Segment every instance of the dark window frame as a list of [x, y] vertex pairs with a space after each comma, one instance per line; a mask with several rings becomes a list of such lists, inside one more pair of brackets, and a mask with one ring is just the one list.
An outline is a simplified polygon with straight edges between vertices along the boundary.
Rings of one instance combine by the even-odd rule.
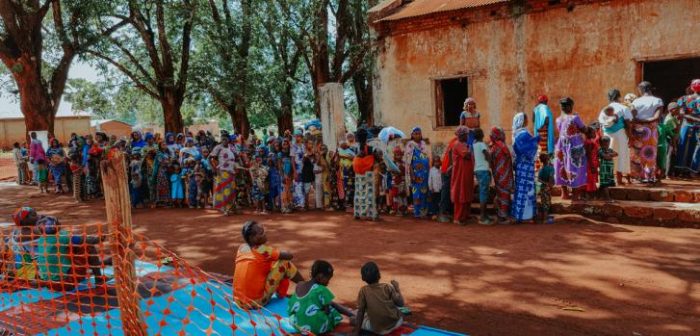
[[[434, 110], [434, 129], [447, 128], [454, 128], [460, 125], [459, 123], [452, 125], [453, 124], [448, 125], [445, 116], [445, 96], [443, 84], [448, 81], [461, 80], [466, 80], [465, 87], [466, 85], [466, 91], [464, 95], [465, 99], [471, 95], [473, 83], [473, 76], [466, 74], [457, 74], [455, 75], [432, 78]], [[461, 105], [463, 101], [459, 103]]]

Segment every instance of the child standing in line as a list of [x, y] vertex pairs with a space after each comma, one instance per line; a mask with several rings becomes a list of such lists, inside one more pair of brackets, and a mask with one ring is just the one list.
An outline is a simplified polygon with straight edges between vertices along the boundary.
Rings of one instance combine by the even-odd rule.
[[554, 176], [554, 168], [551, 163], [550, 157], [548, 153], [540, 153], [539, 159], [542, 164], [542, 166], [538, 173], [538, 182], [540, 186], [539, 192], [540, 200], [540, 209], [539, 213], [541, 217], [541, 222], [549, 224], [553, 223], [553, 217], [549, 216], [549, 214], [551, 207], [551, 192], [555, 183]]
[[172, 171], [170, 175], [171, 194], [171, 198], [173, 203], [173, 208], [179, 208], [183, 206], [184, 194], [183, 178], [182, 171], [180, 166], [178, 162], [173, 162], [171, 166], [172, 167]]
[[202, 149], [202, 159], [197, 164], [195, 168], [195, 178], [197, 182], [198, 202], [203, 209], [209, 206], [210, 202], [209, 202], [212, 191], [213, 177], [213, 170], [209, 158], [210, 150], [204, 146]]
[[599, 177], [600, 181], [599, 183], [601, 196], [603, 197], [606, 202], [610, 203], [614, 202], [611, 197], [609, 191], [609, 187], [615, 187], [614, 164], [613, 159], [619, 155], [614, 150], [610, 148], [611, 140], [609, 137], [605, 136], [600, 139], [600, 147], [598, 155], [600, 165], [599, 172]]
[[142, 193], [143, 179], [142, 168], [143, 162], [141, 158], [141, 152], [138, 148], [132, 152], [130, 166], [129, 164], [130, 179], [131, 177], [130, 190], [132, 206], [134, 209], [139, 205], [145, 205], [143, 200]]
[[383, 283], [378, 283], [382, 276], [376, 263], [372, 262], [368, 262], [362, 266], [361, 271], [362, 280], [368, 284], [361, 288], [358, 297], [358, 311], [356, 321], [356, 331], [364, 330], [379, 335], [386, 335], [400, 327], [403, 323], [403, 319], [402, 314], [399, 308], [404, 307], [405, 303], [397, 281], [391, 281], [391, 284]]
[[288, 311], [291, 322], [301, 333], [306, 334], [311, 333], [315, 335], [325, 334], [333, 331], [343, 319], [342, 314], [351, 318], [355, 317], [353, 311], [333, 301], [335, 296], [327, 287], [333, 276], [334, 271], [332, 265], [326, 261], [318, 260], [313, 263], [311, 270], [311, 280], [307, 281], [302, 281], [297, 284], [294, 294], [289, 300], [288, 305]]
[[282, 180], [275, 153], [270, 153], [268, 159], [268, 165], [269, 187], [269, 196], [271, 203], [271, 208], [273, 212], [278, 210], [281, 208], [280, 199], [282, 192]]
[[251, 197], [256, 209], [255, 213], [266, 214], [265, 200], [268, 189], [267, 184], [268, 171], [266, 166], [262, 163], [262, 157], [256, 155], [249, 171], [251, 179]]
[[196, 177], [195, 178], [196, 159], [192, 157], [189, 157], [184, 160], [185, 168], [183, 171], [184, 180], [186, 183], [186, 189], [187, 201], [189, 208], [197, 208], [198, 204], [198, 185]]
[[430, 204], [429, 213], [433, 220], [437, 220], [437, 216], [439, 212], [439, 206], [441, 194], [442, 186], [441, 161], [438, 159], [434, 159], [433, 164], [430, 170], [429, 175]]
[[491, 219], [487, 216], [486, 212], [489, 196], [489, 191], [491, 180], [490, 162], [491, 160], [489, 151], [487, 145], [483, 142], [484, 132], [479, 127], [473, 131], [475, 141], [473, 145], [474, 153], [475, 165], [474, 169], [476, 178], [478, 182], [479, 188], [480, 212], [481, 212], [479, 224], [485, 225], [489, 225], [493, 224]]
[[72, 182], [73, 186], [72, 189], [75, 201], [79, 203], [83, 201], [82, 192], [83, 192], [82, 188], [83, 168], [80, 161], [80, 155], [73, 155], [71, 158], [69, 169], [70, 168], [72, 175]]
[[20, 169], [22, 172], [23, 177], [24, 175], [24, 184], [31, 184], [32, 178], [28, 163], [29, 161], [28, 151], [26, 142], [21, 144], [20, 151], [21, 155], [23, 159], [20, 165]]
[[587, 128], [586, 133], [585, 147], [588, 163], [587, 182], [586, 187], [587, 197], [590, 201], [596, 198], [599, 166], [598, 154], [600, 146], [599, 143], [600, 137], [597, 131], [597, 122]]
[[292, 157], [291, 156], [291, 147], [289, 140], [285, 139], [282, 145], [282, 150], [279, 154], [279, 168], [281, 172], [282, 178], [283, 191], [281, 196], [282, 212], [284, 214], [291, 213], [293, 204], [292, 203], [293, 182], [296, 174], [295, 165]]
[[392, 200], [392, 208], [390, 214], [394, 214], [397, 216], [405, 216], [407, 212], [407, 189], [405, 180], [406, 172], [406, 166], [403, 161], [404, 153], [400, 145], [393, 148], [394, 162], [398, 170], [391, 172], [392, 186], [389, 192]]
[[301, 172], [302, 191], [304, 199], [303, 198], [304, 205], [303, 210], [309, 210], [311, 203], [310, 196], [315, 194], [311, 193], [315, 180], [314, 166], [315, 164], [315, 152], [311, 144], [311, 140], [307, 140], [306, 151], [304, 154], [302, 159]]
[[37, 175], [37, 180], [39, 184], [40, 193], [48, 193], [48, 168], [44, 159], [38, 159], [37, 162], [37, 167], [36, 171]]

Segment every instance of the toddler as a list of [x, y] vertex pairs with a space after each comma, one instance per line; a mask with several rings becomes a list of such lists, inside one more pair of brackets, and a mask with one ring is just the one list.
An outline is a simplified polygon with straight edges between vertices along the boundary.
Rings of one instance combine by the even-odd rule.
[[39, 183], [40, 193], [48, 193], [48, 168], [45, 159], [37, 159], [37, 166], [36, 170], [38, 185]]
[[600, 193], [606, 202], [611, 203], [613, 201], [609, 193], [609, 187], [615, 187], [614, 164], [613, 159], [619, 155], [616, 152], [610, 148], [611, 140], [609, 137], [605, 136], [600, 139], [600, 148], [598, 153], [599, 165], [600, 163], [599, 172], [599, 181]]

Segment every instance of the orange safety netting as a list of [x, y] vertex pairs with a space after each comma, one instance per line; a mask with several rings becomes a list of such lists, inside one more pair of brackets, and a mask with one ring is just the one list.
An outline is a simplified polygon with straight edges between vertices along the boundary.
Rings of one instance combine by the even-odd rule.
[[225, 277], [206, 273], [141, 235], [132, 232], [132, 239], [109, 233], [106, 224], [55, 227], [54, 226], [8, 227], [0, 228], [0, 335], [231, 335], [235, 333], [246, 335], [286, 335], [295, 331], [281, 315], [287, 309], [283, 301], [274, 302], [265, 309], [250, 311], [240, 309], [234, 302], [231, 286]]

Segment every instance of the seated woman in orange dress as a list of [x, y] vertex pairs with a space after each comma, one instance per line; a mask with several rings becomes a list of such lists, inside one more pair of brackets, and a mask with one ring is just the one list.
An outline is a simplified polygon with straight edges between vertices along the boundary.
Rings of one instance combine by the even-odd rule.
[[275, 293], [280, 297], [286, 297], [291, 280], [296, 283], [304, 280], [296, 267], [291, 261], [293, 257], [290, 253], [273, 248], [266, 244], [268, 240], [263, 226], [254, 221], [248, 221], [243, 225], [242, 234], [246, 244], [240, 246], [236, 257], [233, 281], [234, 297], [237, 304], [243, 308], [253, 309], [262, 307], [267, 304]]

